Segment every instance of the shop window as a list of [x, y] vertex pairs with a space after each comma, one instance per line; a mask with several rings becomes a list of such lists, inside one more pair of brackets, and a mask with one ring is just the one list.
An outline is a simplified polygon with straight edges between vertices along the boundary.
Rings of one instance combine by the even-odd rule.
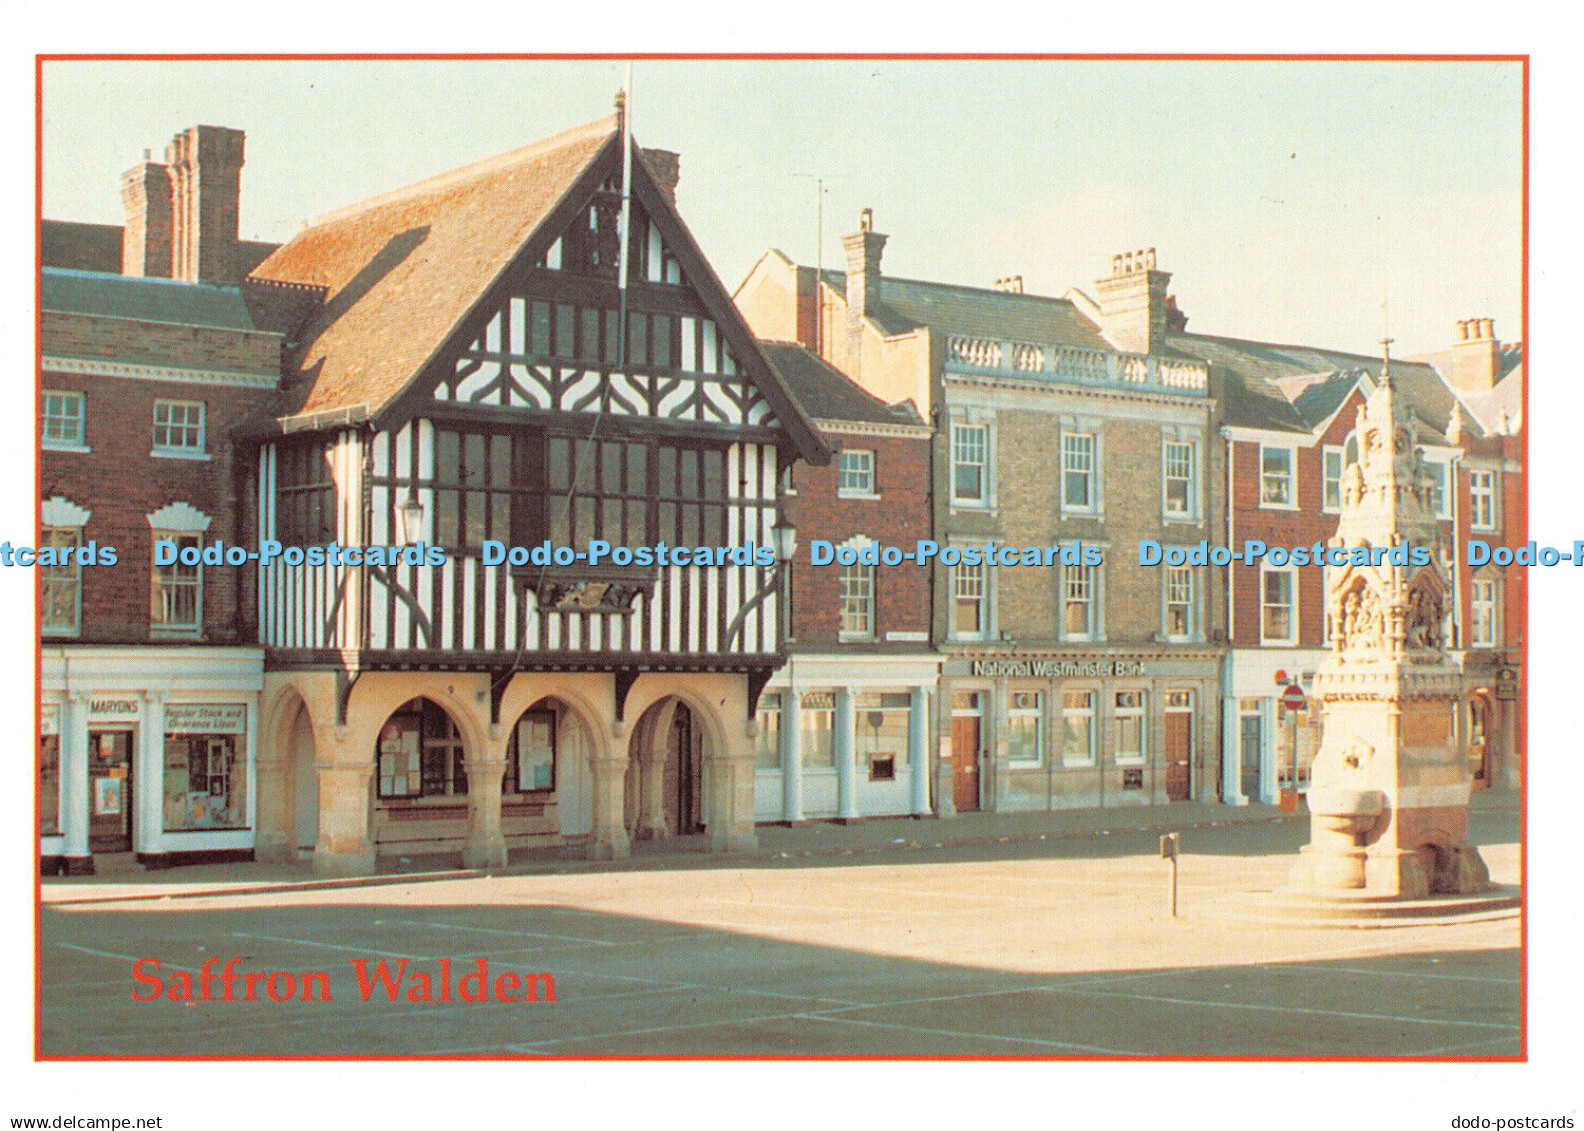
[[39, 749], [38, 816], [41, 836], [58, 835], [61, 831], [59, 818], [61, 781], [60, 766], [60, 741], [58, 733], [45, 733], [40, 735]]
[[[554, 791], [556, 784], [557, 712], [547, 709], [526, 711], [519, 719], [511, 737], [504, 786], [506, 792], [519, 793]], [[465, 774], [462, 789], [455, 792], [466, 792]]]
[[756, 769], [770, 771], [780, 770], [781, 766], [782, 701], [781, 693], [762, 694], [757, 714], [758, 732], [755, 742]]
[[247, 828], [247, 762], [246, 739], [247, 707], [243, 704], [168, 704], [165, 709], [163, 760], [163, 810], [165, 831], [182, 831]]
[[189, 456], [203, 454], [205, 447], [205, 404], [200, 401], [155, 400], [153, 414], [153, 454]]
[[1070, 691], [1063, 694], [1063, 727], [1062, 760], [1065, 765], [1094, 765], [1096, 753], [1095, 693], [1091, 691]]
[[[201, 534], [155, 530], [152, 536], [155, 543], [167, 540], [175, 545], [175, 559], [168, 564], [154, 564], [151, 577], [151, 628], [156, 632], [196, 632], [201, 626], [202, 594], [202, 570], [201, 555], [203, 539]], [[184, 553], [189, 561], [182, 561]]]
[[1044, 694], [1040, 692], [1017, 691], [1009, 693], [1007, 700], [1007, 728], [1006, 745], [1009, 764], [1016, 766], [1037, 766], [1042, 763]]
[[85, 401], [82, 392], [46, 390], [42, 392], [40, 409], [42, 446], [46, 449], [69, 450], [83, 450], [85, 446]]
[[461, 738], [455, 724], [441, 707], [425, 697], [405, 703], [384, 725], [377, 740], [377, 764], [378, 796], [383, 799], [428, 796], [466, 795], [468, 789]]
[[877, 695], [858, 696], [855, 704], [856, 742], [863, 762], [868, 762], [870, 781], [892, 781], [908, 764], [909, 716], [910, 696], [906, 693], [882, 693]]
[[807, 693], [801, 702], [799, 716], [799, 742], [801, 762], [806, 767], [829, 768], [834, 767], [834, 694], [828, 691]]
[[1114, 754], [1117, 763], [1143, 762], [1146, 756], [1144, 718], [1145, 697], [1143, 691], [1120, 691], [1115, 693], [1114, 710], [1115, 743]]

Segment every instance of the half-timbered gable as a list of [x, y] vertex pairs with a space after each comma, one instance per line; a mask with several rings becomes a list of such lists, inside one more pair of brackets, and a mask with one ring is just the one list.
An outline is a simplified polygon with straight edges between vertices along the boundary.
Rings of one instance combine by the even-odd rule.
[[[776, 596], [750, 554], [685, 565], [490, 560], [506, 547], [695, 547], [771, 547], [780, 472], [793, 457], [823, 457], [819, 440], [749, 334], [640, 152], [631, 165], [626, 278], [619, 251], [623, 171], [620, 131], [609, 120], [328, 218], [261, 265], [258, 284], [324, 287], [325, 305], [302, 333], [281, 439], [263, 445], [259, 468], [263, 536], [288, 544], [393, 545], [421, 541], [444, 549], [444, 560], [416, 553], [357, 567], [277, 560], [260, 570], [265, 642], [279, 648], [403, 654], [443, 650], [453, 662], [491, 666], [500, 652], [532, 652], [567, 660], [590, 653], [705, 658], [764, 656], [778, 651]], [[456, 273], [492, 270], [466, 293]], [[422, 509], [422, 531], [401, 529], [413, 506]], [[444, 301], [452, 303], [450, 332], [436, 333]], [[526, 200], [540, 213], [530, 226], [516, 216]]]
[[[259, 604], [272, 707], [262, 839], [280, 846], [313, 824], [315, 864], [325, 871], [368, 871], [376, 855], [461, 849], [465, 863], [500, 864], [507, 848], [586, 836], [592, 856], [623, 855], [630, 838], [706, 831], [720, 850], [753, 844], [753, 723], [758, 695], [782, 659], [782, 573], [774, 558], [780, 489], [793, 459], [825, 462], [829, 453], [782, 377], [768, 363], [673, 206], [674, 156], [627, 149], [619, 115], [361, 204], [313, 224], [263, 262], [248, 281], [250, 307], [287, 337], [281, 400], [254, 429], [260, 538], [275, 554], [259, 566]], [[301, 797], [318, 797], [313, 821]]]

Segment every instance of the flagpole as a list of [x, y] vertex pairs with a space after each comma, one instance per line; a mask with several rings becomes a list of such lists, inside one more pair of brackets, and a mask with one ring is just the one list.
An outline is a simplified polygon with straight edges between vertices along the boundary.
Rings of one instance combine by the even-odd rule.
[[627, 320], [627, 302], [629, 271], [632, 155], [633, 67], [629, 60], [627, 67], [621, 127], [623, 152], [620, 218], [618, 228], [619, 251], [618, 258], [619, 321], [618, 366], [622, 371], [626, 370], [628, 333]]

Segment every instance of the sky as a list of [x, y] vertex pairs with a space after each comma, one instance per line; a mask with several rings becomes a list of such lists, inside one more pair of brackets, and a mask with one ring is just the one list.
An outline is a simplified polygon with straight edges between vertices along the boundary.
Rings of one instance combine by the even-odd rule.
[[[1385, 332], [1401, 357], [1447, 347], [1459, 318], [1492, 317], [1503, 340], [1521, 337], [1522, 71], [1516, 62], [918, 61], [876, 59], [839, 61], [638, 61], [634, 66], [634, 126], [640, 143], [682, 153], [681, 212], [729, 290], [771, 246], [804, 263], [842, 264], [840, 240], [867, 206], [888, 241], [882, 272], [976, 286], [1020, 273], [1029, 292], [1089, 291], [1117, 251], [1153, 246], [1193, 331], [1377, 353]], [[54, 61], [43, 68], [43, 214], [49, 218], [121, 223], [118, 175], [190, 124], [226, 125], [247, 131], [241, 236], [282, 242], [316, 215], [609, 113], [626, 71], [625, 61]], [[823, 239], [819, 239], [818, 179], [823, 179]]]

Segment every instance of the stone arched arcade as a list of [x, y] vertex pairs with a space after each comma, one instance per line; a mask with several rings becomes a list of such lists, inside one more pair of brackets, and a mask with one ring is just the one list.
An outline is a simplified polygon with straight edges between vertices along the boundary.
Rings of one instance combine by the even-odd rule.
[[[753, 847], [753, 724], [748, 715], [746, 676], [722, 673], [642, 673], [630, 685], [618, 719], [616, 678], [609, 673], [523, 672], [510, 676], [491, 720], [492, 688], [487, 672], [365, 672], [350, 682], [333, 671], [294, 671], [265, 675], [259, 760], [258, 856], [291, 860], [310, 847], [315, 870], [331, 876], [373, 873], [379, 858], [456, 853], [466, 868], [503, 867], [509, 848], [582, 842], [595, 860], [625, 857], [633, 839], [703, 830], [716, 852]], [[421, 725], [451, 736], [439, 745], [460, 750], [460, 763], [421, 778], [421, 789], [398, 784], [380, 758], [400, 759], [403, 728]], [[678, 718], [685, 719], [697, 765], [691, 811], [678, 805], [676, 748], [668, 738]], [[668, 765], [673, 777], [673, 792], [663, 790]]]

